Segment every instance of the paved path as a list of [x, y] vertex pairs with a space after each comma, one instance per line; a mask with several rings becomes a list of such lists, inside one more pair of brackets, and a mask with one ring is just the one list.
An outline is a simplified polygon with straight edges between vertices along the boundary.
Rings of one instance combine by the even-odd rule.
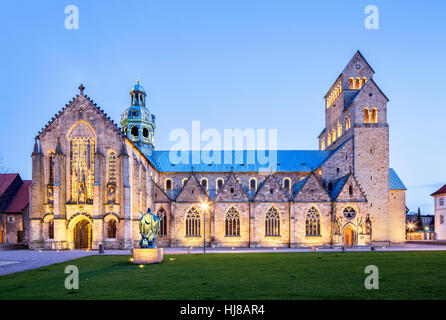
[[[20, 250], [5, 250], [0, 252], [0, 275], [4, 275], [45, 266], [75, 259], [91, 255], [98, 255], [97, 251], [74, 250], [50, 251]], [[299, 249], [279, 248], [275, 249], [271, 248], [206, 248], [206, 253], [233, 253], [288, 252], [337, 252], [341, 251], [341, 247], [331, 248], [324, 248], [303, 248]], [[402, 246], [380, 247], [375, 247], [375, 251], [446, 251], [446, 245], [407, 244]], [[164, 248], [164, 254], [201, 254], [204, 250], [197, 248], [191, 249], [185, 248]], [[130, 255], [130, 250], [106, 250], [105, 255]], [[360, 252], [368, 252], [371, 250], [370, 246], [363, 246], [365, 247], [346, 248], [345, 251]]]

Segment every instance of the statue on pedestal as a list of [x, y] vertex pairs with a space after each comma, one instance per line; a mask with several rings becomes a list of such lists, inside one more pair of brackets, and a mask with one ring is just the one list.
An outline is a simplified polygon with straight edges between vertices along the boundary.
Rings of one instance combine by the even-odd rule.
[[157, 216], [153, 213], [149, 207], [145, 214], [141, 214], [141, 218], [139, 220], [139, 225], [140, 233], [142, 238], [140, 241], [140, 248], [155, 248], [155, 242], [159, 232], [160, 224], [161, 220], [165, 215]]

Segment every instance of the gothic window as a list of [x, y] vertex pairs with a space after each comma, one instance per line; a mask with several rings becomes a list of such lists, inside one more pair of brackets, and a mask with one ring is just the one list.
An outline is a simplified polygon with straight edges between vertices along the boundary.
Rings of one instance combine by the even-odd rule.
[[49, 155], [49, 185], [54, 184], [55, 176], [55, 154], [56, 153], [52, 152]]
[[208, 180], [206, 178], [202, 178], [200, 182], [203, 188], [206, 190], [208, 189]]
[[223, 188], [224, 180], [222, 178], [218, 178], [216, 183], [216, 187], [217, 191], [219, 191]]
[[249, 182], [249, 190], [251, 190], [256, 191], [257, 187], [257, 180], [255, 178], [251, 178]]
[[290, 178], [286, 177], [285, 179], [284, 177], [283, 184], [283, 188], [286, 190], [284, 191], [289, 191], [291, 188], [291, 182]]
[[143, 128], [143, 136], [144, 138], [148, 138], [149, 136], [149, 132], [147, 128]]
[[240, 236], [240, 215], [237, 209], [233, 206], [231, 206], [225, 215], [225, 236]]
[[139, 132], [138, 127], [134, 126], [131, 128], [131, 133], [134, 137], [138, 137]]
[[365, 108], [364, 111], [364, 123], [370, 123], [370, 112], [369, 108]]
[[346, 206], [343, 211], [344, 218], [351, 219], [355, 218], [356, 214], [356, 210], [351, 206]]
[[308, 211], [306, 215], [306, 236], [319, 236], [320, 234], [320, 215], [318, 210], [313, 206], [308, 210]]
[[167, 221], [166, 212], [164, 208], [160, 208], [157, 213], [157, 216], [163, 216], [160, 222], [160, 226], [159, 233], [160, 236], [166, 236], [167, 234]]
[[165, 180], [165, 190], [168, 191], [172, 190], [172, 180], [169, 178]]
[[266, 213], [265, 218], [265, 236], [280, 236], [280, 215], [276, 208], [273, 206], [271, 206]]
[[186, 236], [200, 236], [200, 229], [201, 221], [200, 214], [196, 208], [192, 207], [187, 211], [185, 219], [186, 225]]
[[48, 224], [48, 238], [50, 239], [54, 239], [54, 221], [55, 220], [51, 219]]
[[373, 108], [372, 110], [371, 121], [373, 123], [377, 123], [378, 121], [378, 112], [377, 108]]
[[77, 203], [91, 203], [93, 200], [94, 167], [95, 142], [93, 137], [72, 137], [70, 140], [70, 201]]
[[115, 183], [116, 181], [116, 156], [115, 152], [111, 152], [109, 155], [109, 182], [111, 183]]
[[113, 219], [111, 219], [110, 221], [109, 219], [107, 231], [108, 238], [112, 239], [116, 238], [117, 230], [117, 224], [115, 220]]

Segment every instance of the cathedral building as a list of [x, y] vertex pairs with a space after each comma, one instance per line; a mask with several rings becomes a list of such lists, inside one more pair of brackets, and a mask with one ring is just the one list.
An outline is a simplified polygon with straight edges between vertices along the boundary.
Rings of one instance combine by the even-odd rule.
[[[86, 94], [81, 84], [79, 94], [60, 110], [36, 136], [32, 158], [31, 205], [29, 215], [29, 247], [53, 249], [97, 249], [101, 243], [107, 249], [126, 249], [138, 246], [140, 238], [138, 226], [139, 215], [150, 207], [156, 214], [163, 214], [158, 246], [190, 247], [206, 245], [212, 247], [298, 247], [324, 245], [358, 245], [403, 243], [405, 239], [405, 187], [393, 169], [389, 167], [389, 126], [387, 122], [387, 107], [388, 99], [373, 80], [374, 71], [358, 50], [325, 95], [325, 126], [319, 136], [319, 150], [277, 150], [277, 164], [273, 170], [263, 170], [256, 151], [242, 151], [243, 163], [228, 162], [210, 163], [204, 162], [200, 151], [189, 151], [186, 156], [197, 161], [177, 164], [172, 162], [168, 151], [157, 150], [154, 143], [155, 117], [148, 108], [146, 91], [139, 82], [130, 90], [131, 104], [122, 114], [120, 127]], [[220, 156], [234, 160], [236, 156], [234, 151], [222, 151]], [[253, 155], [255, 162], [248, 162], [247, 158]]]

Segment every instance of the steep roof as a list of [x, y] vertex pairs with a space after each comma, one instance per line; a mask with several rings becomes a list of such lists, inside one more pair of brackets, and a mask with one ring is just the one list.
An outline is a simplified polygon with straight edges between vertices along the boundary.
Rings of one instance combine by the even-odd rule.
[[11, 184], [16, 178], [20, 174], [14, 173], [10, 174], [0, 174], [0, 196], [4, 195], [3, 194], [8, 188]]
[[407, 189], [404, 184], [396, 173], [394, 169], [393, 168], [389, 168], [389, 190], [407, 190]]
[[333, 188], [330, 193], [331, 198], [335, 200], [338, 196], [348, 179], [350, 175], [351, 174], [349, 174], [337, 179], [334, 183]]
[[[170, 151], [154, 151], [151, 157], [153, 165], [161, 172], [246, 172], [271, 171], [269, 165], [261, 163], [263, 158], [268, 159], [268, 152], [265, 158], [264, 151], [254, 150], [250, 151], [244, 150], [240, 151], [233, 150], [229, 151], [213, 151], [217, 153], [216, 159], [220, 159], [219, 163], [209, 163], [212, 161], [202, 161], [208, 158], [208, 151], [184, 151], [188, 160], [187, 164], [181, 163], [175, 164], [171, 162], [170, 155]], [[283, 172], [311, 172], [319, 167], [331, 153], [330, 151], [308, 150], [277, 150], [277, 164], [272, 171]], [[240, 155], [243, 161], [237, 160]]]
[[21, 212], [29, 203], [29, 188], [33, 181], [29, 180], [23, 180], [23, 183], [9, 206], [5, 212], [10, 213], [14, 213]]
[[440, 195], [442, 194], [446, 194], [446, 184], [444, 185], [436, 191], [435, 192], [430, 195], [432, 196]]

